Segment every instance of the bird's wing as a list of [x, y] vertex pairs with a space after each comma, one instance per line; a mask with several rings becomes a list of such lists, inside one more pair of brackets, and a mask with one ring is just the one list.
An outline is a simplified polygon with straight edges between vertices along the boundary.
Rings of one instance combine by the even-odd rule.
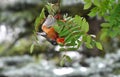
[[49, 28], [50, 27], [56, 24], [56, 20], [52, 15], [48, 15], [48, 16], [44, 23], [43, 22], [43, 26], [45, 26]]

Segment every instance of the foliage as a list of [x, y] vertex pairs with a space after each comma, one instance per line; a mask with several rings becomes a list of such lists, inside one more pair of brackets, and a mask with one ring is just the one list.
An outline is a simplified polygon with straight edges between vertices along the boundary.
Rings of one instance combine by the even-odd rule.
[[49, 14], [51, 15], [55, 15], [55, 14], [59, 9], [58, 3], [54, 4], [48, 3], [46, 6], [47, 9]]
[[83, 44], [85, 44], [87, 48], [93, 48], [95, 46], [99, 49], [103, 50], [102, 49], [102, 47], [100, 43], [99, 44], [98, 46], [98, 42], [95, 41], [94, 38], [90, 37], [92, 36], [86, 33], [89, 31], [89, 25], [86, 21], [85, 18], [81, 17], [77, 15], [73, 18], [71, 17], [65, 17], [64, 15], [64, 20], [66, 20], [66, 22], [63, 22], [59, 20], [57, 21], [57, 25], [54, 26], [55, 30], [58, 32], [60, 37], [64, 37], [65, 39], [65, 43], [61, 49], [59, 50], [62, 51], [67, 51], [80, 49], [78, 48]]
[[63, 66], [67, 60], [67, 62], [72, 62], [72, 60], [69, 56], [65, 55], [64, 54], [60, 62], [60, 66]]
[[41, 24], [44, 20], [45, 19], [45, 15], [44, 10], [46, 9], [43, 8], [39, 16], [36, 18], [35, 22], [34, 26], [35, 24], [35, 31], [39, 31], [39, 28]]
[[[98, 42], [95, 41], [95, 38], [94, 38], [90, 35], [86, 33], [89, 31], [89, 25], [85, 18], [81, 17], [77, 15], [74, 16], [76, 17], [70, 17], [66, 15], [64, 15], [63, 17], [63, 21], [64, 20], [66, 21], [64, 22], [61, 20], [57, 20], [56, 23], [57, 21], [56, 25], [53, 26], [56, 32], [58, 33], [59, 37], [61, 37], [65, 38], [65, 42], [64, 44], [60, 44], [61, 48], [60, 51], [65, 51], [78, 50], [82, 44], [86, 44], [84, 45], [88, 48], [92, 48], [96, 46], [98, 49], [102, 50], [102, 45]], [[40, 15], [36, 20], [35, 24], [35, 28], [36, 32], [39, 30], [40, 26], [39, 26], [42, 21], [43, 23], [43, 18], [45, 19], [44, 7], [43, 9], [40, 14]], [[52, 8], [53, 4], [48, 3], [50, 4], [46, 5], [47, 9], [49, 13], [50, 14], [55, 15], [56, 11], [59, 11], [55, 8], [55, 6], [58, 7], [58, 6], [55, 5], [54, 8], [53, 6]], [[31, 53], [33, 49], [33, 44], [31, 47]]]
[[[84, 44], [87, 48], [91, 48], [96, 47], [101, 50], [103, 49], [103, 48], [100, 42], [96, 41], [94, 37], [93, 37], [89, 34], [88, 33], [89, 29], [89, 25], [85, 18], [80, 16], [76, 15], [73, 17], [68, 16], [64, 15], [62, 19], [66, 21], [64, 22], [58, 19], [56, 25], [53, 26], [55, 30], [59, 35], [59, 37], [65, 38], [65, 42], [64, 44], [60, 44], [61, 47], [60, 51], [65, 51], [78, 50], [81, 45]], [[85, 4], [84, 5], [84, 9], [90, 9], [90, 11], [88, 15], [90, 17], [95, 17], [102, 18], [106, 21], [105, 22], [101, 24], [101, 31], [100, 39], [103, 40], [108, 37], [110, 37], [112, 38], [120, 35], [120, 1], [118, 0], [84, 0]], [[57, 12], [56, 11], [58, 11], [59, 7], [55, 6], [54, 7], [50, 4], [45, 6], [47, 7], [49, 14], [50, 14], [54, 16]], [[65, 61], [71, 61], [71, 58], [69, 56], [65, 55], [64, 55], [62, 59], [60, 64], [63, 65]], [[40, 15], [38, 21], [39, 22], [41, 22], [41, 17], [44, 17], [44, 10], [43, 10]], [[37, 30], [40, 26], [37, 27], [35, 26]], [[39, 25], [38, 23], [35, 25]], [[32, 47], [31, 50], [32, 52]], [[57, 10], [56, 9], [57, 7]]]
[[85, 2], [84, 9], [87, 9], [91, 7], [90, 3], [91, 4], [95, 5], [94, 6], [91, 10], [92, 11], [88, 14], [91, 18], [92, 17], [96, 16], [104, 18], [105, 21], [106, 22], [101, 24], [102, 29], [101, 30], [101, 34], [100, 39], [102, 40], [106, 38], [107, 37], [109, 37], [114, 38], [112, 37], [119, 36], [120, 34], [120, 18], [119, 20], [120, 16], [120, 1], [118, 0], [119, 1], [115, 0], [84, 0]]

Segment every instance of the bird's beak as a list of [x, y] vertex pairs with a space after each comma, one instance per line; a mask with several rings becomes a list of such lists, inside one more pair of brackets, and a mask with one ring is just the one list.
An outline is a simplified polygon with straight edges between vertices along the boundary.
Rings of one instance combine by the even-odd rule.
[[57, 42], [54, 40], [50, 40], [52, 39], [47, 38], [47, 34], [44, 32], [37, 32], [36, 34], [44, 37], [53, 45], [57, 45]]

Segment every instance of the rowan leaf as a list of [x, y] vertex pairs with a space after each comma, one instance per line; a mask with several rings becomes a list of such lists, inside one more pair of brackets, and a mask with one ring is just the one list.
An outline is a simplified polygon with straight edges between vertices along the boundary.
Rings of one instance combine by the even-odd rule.
[[89, 30], [89, 24], [85, 21], [87, 20], [83, 19], [83, 24], [82, 22], [81, 30], [85, 31], [83, 32], [88, 32]]
[[35, 26], [35, 31], [38, 31], [40, 26], [43, 22], [45, 18], [45, 12], [44, 14], [45, 9], [43, 8], [39, 16], [36, 18], [34, 26]]
[[88, 2], [90, 3], [87, 3], [84, 5], [84, 9], [88, 9], [92, 6], [92, 2]]
[[100, 42], [96, 42], [96, 47], [101, 50], [103, 50], [103, 48]]
[[110, 23], [103, 23], [102, 22], [101, 27], [106, 28], [110, 27], [111, 26]]

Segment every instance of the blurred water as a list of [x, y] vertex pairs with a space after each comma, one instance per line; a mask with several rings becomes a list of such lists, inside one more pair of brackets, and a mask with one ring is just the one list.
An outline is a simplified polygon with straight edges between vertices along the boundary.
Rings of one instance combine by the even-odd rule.
[[[119, 74], [115, 74], [113, 73], [114, 69], [119, 68], [120, 68], [120, 50], [117, 51], [113, 56], [113, 53], [109, 54], [106, 54], [104, 58], [98, 57], [96, 57], [92, 58], [94, 57], [87, 58], [84, 60], [89, 66], [86, 67], [81, 65], [80, 63], [79, 65], [79, 59], [77, 63], [78, 63], [78, 66], [74, 66], [74, 65], [76, 62], [71, 63], [72, 65], [71, 67], [60, 67], [56, 66], [55, 62], [54, 62], [51, 60], [49, 60], [42, 58], [36, 61], [36, 59], [32, 57], [27, 55], [21, 56], [5, 57], [1, 57], [0, 60], [0, 76], [3, 75], [9, 77], [120, 77], [120, 75]], [[78, 56], [77, 54], [76, 56]]]

